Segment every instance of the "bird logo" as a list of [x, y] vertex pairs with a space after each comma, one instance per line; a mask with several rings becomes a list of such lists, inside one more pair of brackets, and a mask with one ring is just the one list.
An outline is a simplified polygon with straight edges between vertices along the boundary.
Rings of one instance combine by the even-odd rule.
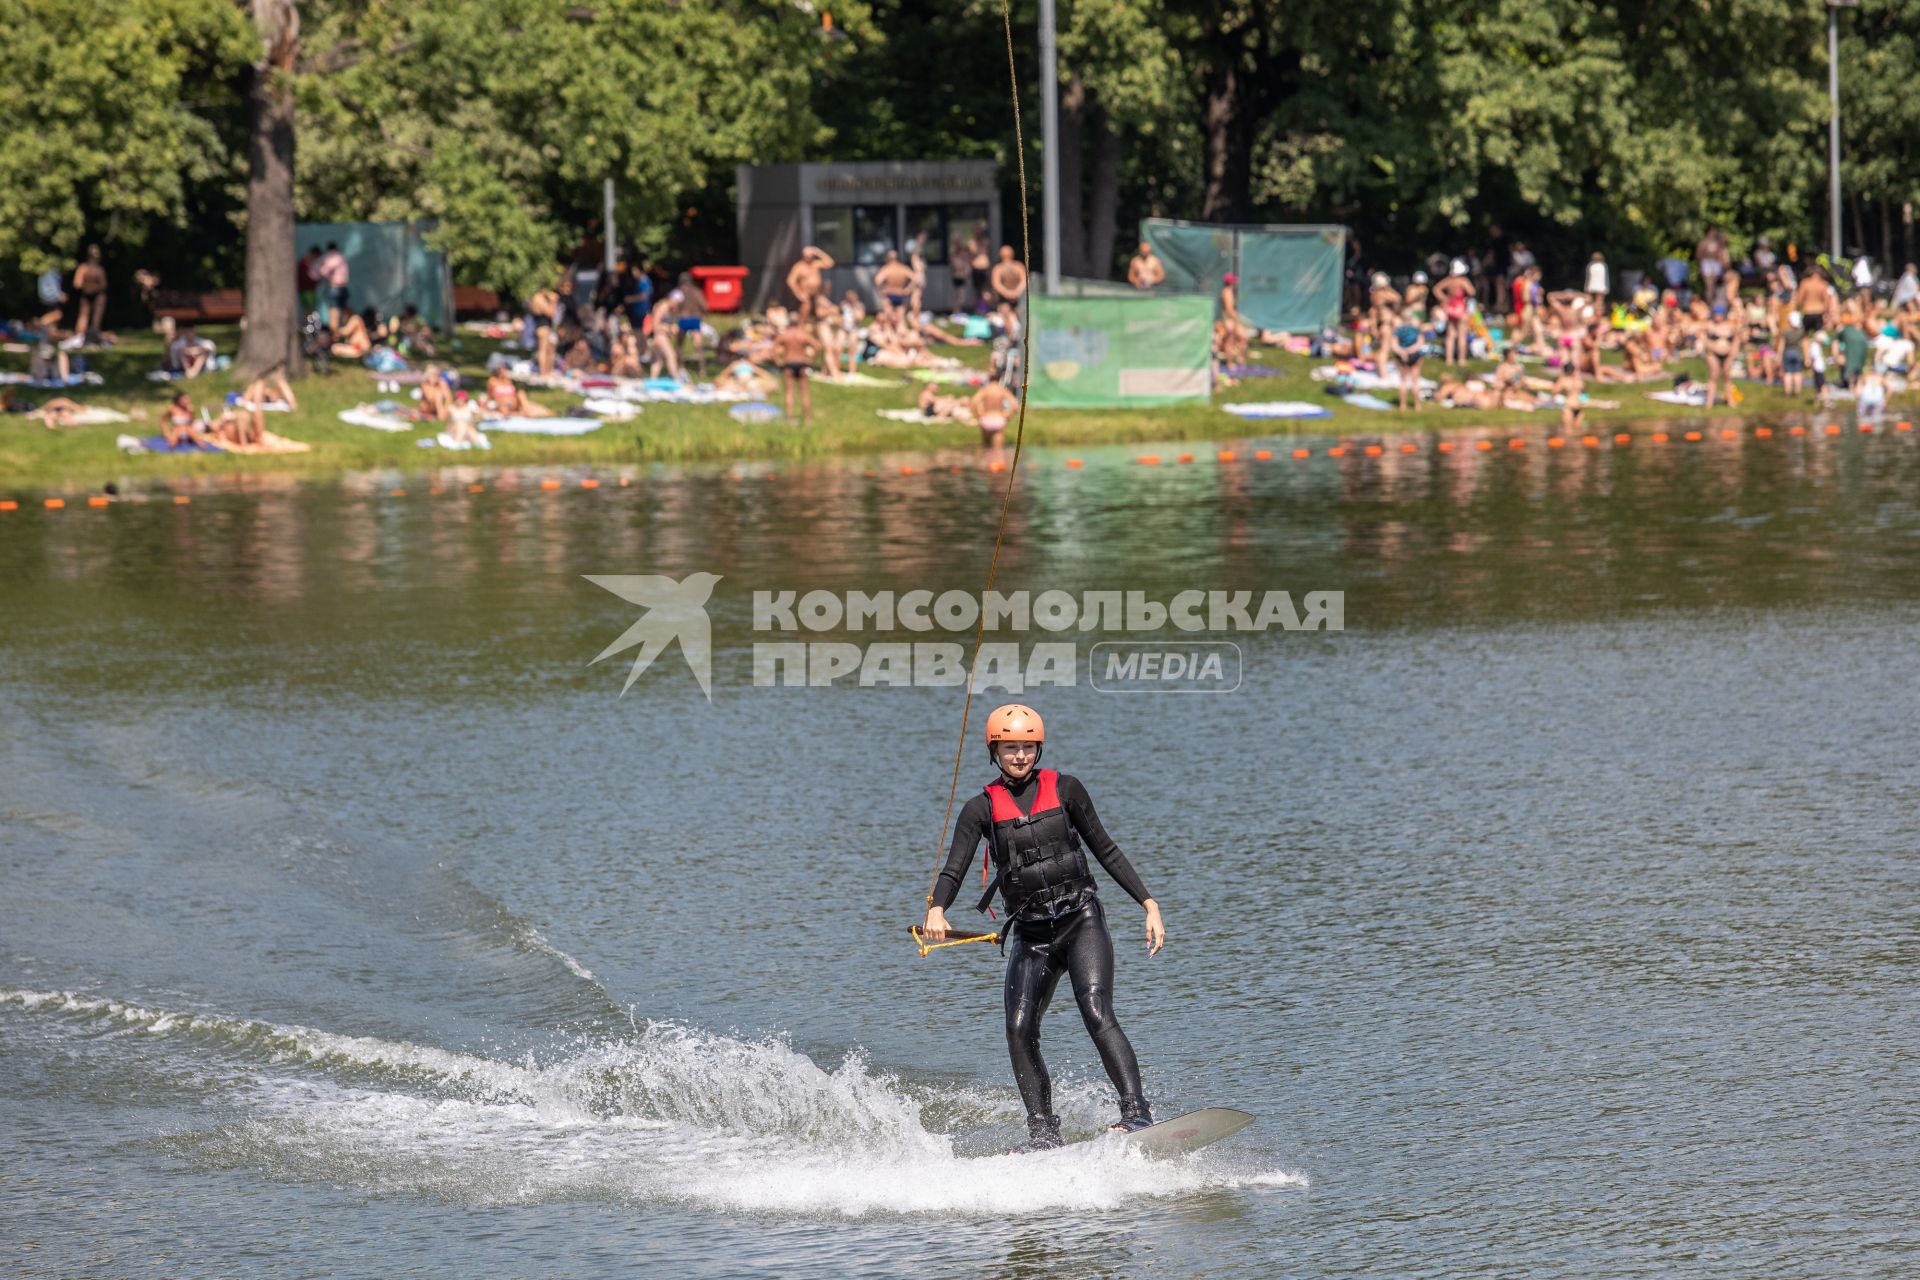
[[705, 606], [721, 576], [707, 572], [695, 572], [678, 581], [662, 575], [582, 575], [589, 581], [631, 603], [642, 606], [648, 611], [592, 660], [590, 666], [637, 644], [639, 648], [622, 690], [622, 697], [649, 666], [675, 639], [708, 700], [711, 704], [711, 624]]

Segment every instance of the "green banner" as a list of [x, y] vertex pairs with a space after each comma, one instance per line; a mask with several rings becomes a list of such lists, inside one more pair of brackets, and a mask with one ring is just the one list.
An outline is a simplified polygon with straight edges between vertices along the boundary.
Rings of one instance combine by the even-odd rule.
[[1031, 299], [1032, 366], [1029, 372], [1029, 403], [1036, 407], [1133, 407], [1207, 400], [1211, 393], [1211, 348], [1214, 300], [1207, 295], [1157, 293], [1115, 297], [1035, 297]]

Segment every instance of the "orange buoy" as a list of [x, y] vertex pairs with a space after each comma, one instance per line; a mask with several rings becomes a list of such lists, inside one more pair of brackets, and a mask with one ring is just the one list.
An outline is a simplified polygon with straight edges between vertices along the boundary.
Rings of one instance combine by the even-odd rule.
[[13, 511], [17, 510], [19, 505], [17, 500], [0, 500], [0, 511]]
[[1454, 448], [1453, 442], [1444, 440], [1438, 442], [1436, 446], [1439, 452], [1446, 453], [1452, 452]]
[[1476, 448], [1481, 451], [1491, 451], [1494, 447], [1491, 441], [1482, 439], [1476, 442]]
[[1367, 456], [1372, 457], [1382, 455], [1384, 451], [1381, 445], [1370, 444], [1363, 447], [1363, 453]]
[[1842, 433], [1839, 425], [1835, 424], [1827, 424], [1825, 428], [1825, 433], [1830, 436], [1836, 436]]
[[1859, 423], [1858, 430], [1862, 433], [1872, 433], [1874, 429], [1873, 425], [1869, 423]]
[[1729, 429], [1723, 429], [1721, 433], [1721, 438], [1727, 440], [1737, 439], [1738, 434], [1735, 430]]
[[990, 473], [998, 474], [1006, 470], [1008, 465], [1005, 460], [996, 459], [989, 462], [988, 469]]
[[1549, 448], [1554, 449], [1559, 449], [1564, 447], [1565, 442], [1564, 438], [1557, 436], [1553, 436], [1548, 438], [1546, 442]]
[[1684, 433], [1683, 439], [1688, 442], [1698, 442], [1703, 439], [1702, 432], [1695, 430], [1691, 430]]
[[1669, 441], [1670, 437], [1668, 433], [1662, 432], [1655, 432], [1651, 438], [1652, 442], [1656, 444], [1663, 444]]
[[1257, 450], [1254, 455], [1255, 459], [1259, 461], [1271, 460], [1272, 456], [1272, 452], [1268, 450]]
[[1797, 436], [1806, 434], [1806, 427], [1799, 425], [1794, 425], [1789, 430], [1789, 434]]
[[1345, 446], [1332, 446], [1327, 451], [1329, 457], [1343, 457], [1347, 451]]
[[1297, 448], [1292, 451], [1291, 456], [1296, 459], [1304, 459], [1310, 457], [1310, 450], [1305, 448]]
[[1771, 438], [1774, 433], [1771, 428], [1765, 426], [1756, 428], [1755, 433], [1756, 438], [1764, 439]]
[[1181, 453], [1176, 460], [1180, 463], [1190, 463], [1194, 461], [1194, 455], [1190, 453]]
[[579, 484], [582, 489], [597, 489], [600, 485], [600, 481], [596, 478], [587, 477], [580, 480]]
[[1913, 429], [1911, 421], [1902, 420], [1896, 424], [1896, 430], [1900, 432], [1909, 432]]
[[1071, 458], [1066, 461], [1065, 465], [1070, 469], [1079, 469], [1083, 467], [1083, 461], [1078, 458]]
[[1400, 447], [1401, 454], [1413, 454], [1417, 452], [1418, 446], [1412, 443], [1403, 443]]
[[89, 507], [105, 507], [110, 505], [111, 500], [109, 497], [101, 495], [94, 495], [89, 497], [88, 502]]
[[43, 504], [46, 510], [57, 510], [64, 509], [65, 505], [65, 500], [60, 498], [46, 498]]
[[540, 488], [544, 491], [550, 491], [557, 490], [561, 487], [559, 479], [547, 478], [540, 481]]
[[1618, 446], [1630, 445], [1632, 438], [1629, 433], [1622, 432], [1616, 434], [1613, 438], [1613, 443]]
[[485, 485], [482, 483], [474, 483], [467, 486], [468, 493], [480, 493], [485, 491]]
[[1219, 461], [1230, 462], [1237, 460], [1237, 453], [1232, 450], [1222, 450], [1217, 453], [1217, 457]]
[[627, 476], [622, 476], [619, 481], [620, 487], [629, 487], [631, 484], [631, 478]]
[[1600, 442], [1597, 436], [1589, 435], [1581, 437], [1581, 442], [1584, 447], [1591, 448], [1597, 448]]
[[1136, 461], [1143, 465], [1158, 465], [1162, 459], [1157, 455], [1139, 455]]
[[175, 505], [189, 505], [193, 499], [187, 495], [174, 495], [173, 500]]

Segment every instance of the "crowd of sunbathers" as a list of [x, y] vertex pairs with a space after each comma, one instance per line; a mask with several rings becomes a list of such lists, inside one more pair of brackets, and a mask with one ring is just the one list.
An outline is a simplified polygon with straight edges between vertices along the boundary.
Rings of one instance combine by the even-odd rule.
[[[1920, 271], [1910, 264], [1896, 282], [1877, 282], [1869, 266], [1837, 275], [1819, 262], [1797, 267], [1774, 256], [1763, 237], [1750, 261], [1735, 268], [1718, 234], [1711, 231], [1698, 252], [1700, 287], [1663, 259], [1664, 288], [1643, 277], [1625, 301], [1616, 301], [1603, 255], [1591, 255], [1581, 289], [1544, 290], [1540, 266], [1517, 245], [1514, 269], [1485, 300], [1466, 261], [1454, 258], [1437, 280], [1422, 270], [1399, 282], [1378, 271], [1368, 281], [1364, 304], [1349, 312], [1350, 339], [1328, 347], [1327, 354], [1374, 359], [1397, 375], [1400, 407], [1415, 405], [1423, 395], [1423, 370], [1430, 360], [1457, 368], [1472, 358], [1501, 358], [1492, 376], [1442, 377], [1430, 395], [1441, 403], [1520, 408], [1534, 395], [1564, 395], [1566, 374], [1598, 384], [1674, 381], [1673, 360], [1696, 356], [1706, 363], [1706, 380], [1688, 389], [1707, 406], [1739, 400], [1734, 381], [1741, 376], [1802, 396], [1810, 373], [1812, 395], [1825, 404], [1837, 387], [1859, 396], [1864, 410], [1884, 402], [1888, 378], [1907, 374], [1920, 341]], [[1530, 378], [1521, 372], [1520, 357], [1544, 361], [1553, 377]], [[1223, 323], [1232, 315], [1223, 298]]]

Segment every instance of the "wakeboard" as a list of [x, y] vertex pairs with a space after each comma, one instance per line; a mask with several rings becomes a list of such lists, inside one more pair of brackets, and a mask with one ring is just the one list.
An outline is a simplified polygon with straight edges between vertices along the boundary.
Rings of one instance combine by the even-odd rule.
[[1231, 1136], [1255, 1121], [1253, 1114], [1233, 1109], [1207, 1108], [1170, 1118], [1118, 1137], [1152, 1157], [1170, 1157], [1188, 1154]]

